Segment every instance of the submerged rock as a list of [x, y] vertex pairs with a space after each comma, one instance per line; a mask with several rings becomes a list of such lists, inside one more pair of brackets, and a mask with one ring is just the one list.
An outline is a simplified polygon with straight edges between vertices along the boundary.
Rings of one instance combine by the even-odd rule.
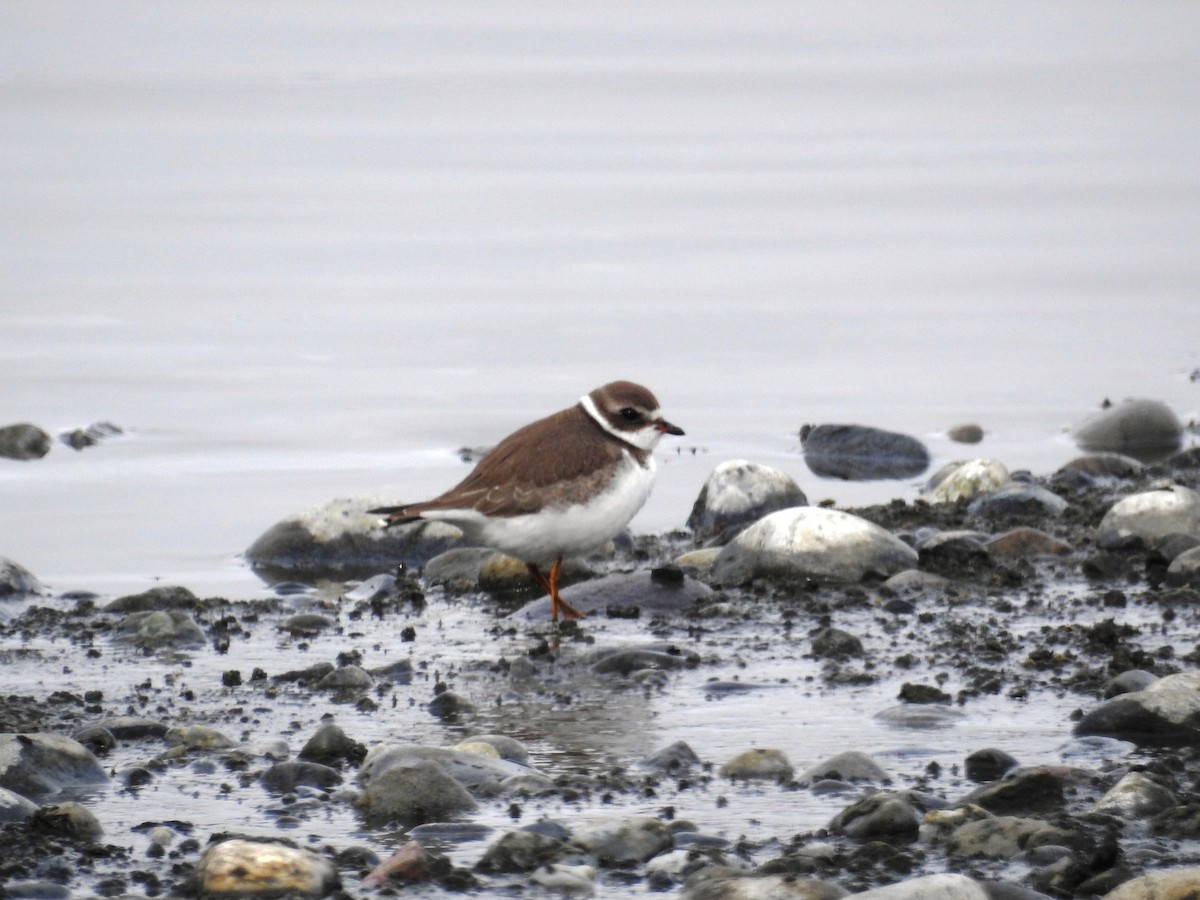
[[868, 795], [836, 815], [829, 825], [831, 831], [865, 841], [872, 840], [916, 840], [919, 830], [922, 816], [903, 796], [887, 793], [877, 793]]
[[930, 463], [929, 452], [922, 442], [910, 436], [867, 426], [836, 424], [823, 424], [818, 426], [806, 425], [799, 431], [805, 460], [811, 470], [819, 476], [857, 481], [914, 477], [925, 471]]
[[795, 771], [784, 751], [772, 748], [755, 748], [736, 755], [721, 766], [719, 773], [722, 777], [734, 780], [763, 780], [778, 781], [790, 779]]
[[1145, 820], [1164, 810], [1176, 806], [1177, 799], [1174, 793], [1140, 772], [1129, 772], [1101, 798], [1092, 806], [1092, 812], [1108, 813], [1130, 820]]
[[[561, 590], [561, 597], [573, 607], [586, 615], [594, 615], [607, 611], [619, 617], [688, 611], [712, 595], [713, 589], [675, 567], [669, 566], [648, 571], [617, 573], [570, 586]], [[550, 614], [550, 600], [548, 596], [531, 602], [509, 615], [509, 619], [528, 622], [549, 620]]]
[[1200, 739], [1200, 673], [1191, 672], [1167, 676], [1156, 681], [1143, 690], [1119, 695], [1103, 702], [1086, 713], [1075, 727], [1075, 734], [1109, 736], [1145, 745], [1190, 743]]
[[28, 819], [28, 828], [42, 833], [65, 836], [69, 838], [91, 842], [99, 840], [103, 834], [103, 828], [94, 814], [79, 802], [71, 801], [42, 807]]
[[1001, 900], [1006, 895], [994, 895], [979, 883], [964, 875], [949, 873], [919, 877], [852, 895], [863, 900]]
[[199, 646], [205, 643], [205, 634], [188, 613], [177, 610], [128, 613], [114, 628], [114, 638], [150, 650], [176, 646]]
[[840, 511], [811, 507], [801, 507], [776, 512], [762, 519], [742, 532], [722, 550], [713, 568], [713, 577], [723, 584], [740, 584], [760, 578], [809, 578], [839, 582], [857, 582], [869, 576], [885, 577], [917, 565], [916, 551], [884, 529], [857, 516]]
[[510, 873], [529, 872], [551, 859], [565, 843], [565, 837], [524, 830], [509, 831], [489, 846], [475, 868], [479, 871], [490, 873]]
[[858, 751], [845, 751], [816, 764], [805, 771], [796, 779], [799, 784], [810, 785], [820, 780], [833, 779], [841, 781], [870, 781], [883, 782], [887, 777], [887, 773], [876, 761], [866, 754]]
[[695, 502], [685, 525], [700, 541], [714, 538], [727, 541], [738, 530], [773, 512], [783, 509], [808, 505], [807, 497], [791, 477], [778, 469], [741, 459], [720, 463], [708, 477]]
[[393, 765], [371, 779], [355, 803], [372, 827], [396, 823], [409, 826], [448, 819], [476, 808], [476, 803], [469, 793], [437, 763], [426, 761], [403, 765]]
[[1126, 454], [1142, 460], [1164, 457], [1178, 450], [1182, 442], [1183, 425], [1173, 411], [1162, 401], [1142, 399], [1129, 399], [1094, 414], [1072, 429], [1072, 434], [1080, 448], [1091, 451], [1110, 451]]
[[671, 831], [665, 823], [655, 818], [644, 816], [630, 816], [576, 829], [571, 836], [570, 844], [592, 855], [603, 867], [617, 867], [631, 862], [638, 863], [643, 862], [673, 847], [674, 841]]

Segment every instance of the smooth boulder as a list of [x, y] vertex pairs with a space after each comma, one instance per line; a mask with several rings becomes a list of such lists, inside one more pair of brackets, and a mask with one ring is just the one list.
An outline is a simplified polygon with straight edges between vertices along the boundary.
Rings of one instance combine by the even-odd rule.
[[1084, 450], [1122, 453], [1143, 460], [1167, 456], [1180, 448], [1184, 428], [1176, 415], [1164, 402], [1145, 399], [1129, 399], [1093, 414], [1072, 429], [1072, 435], [1079, 446]]
[[803, 578], [848, 583], [861, 581], [870, 576], [884, 578], [903, 570], [916, 567], [918, 558], [915, 550], [881, 527], [849, 513], [816, 507], [798, 507], [772, 513], [742, 532], [724, 548], [714, 564], [712, 572], [715, 581], [726, 584], [742, 584], [761, 578]]
[[824, 424], [815, 426], [805, 425], [799, 433], [806, 463], [815, 475], [853, 481], [907, 478], [922, 474], [930, 466], [930, 454], [922, 442], [908, 435], [860, 425]]
[[1200, 492], [1178, 485], [1172, 485], [1159, 489], [1146, 491], [1128, 496], [1114, 504], [1105, 515], [1097, 528], [1096, 541], [1101, 546], [1117, 546], [1132, 538], [1139, 538], [1148, 544], [1173, 533], [1200, 536]]
[[700, 540], [729, 538], [738, 530], [773, 512], [783, 509], [807, 505], [808, 501], [802, 490], [790, 476], [778, 469], [740, 459], [720, 463], [708, 477], [695, 502], [685, 525]]

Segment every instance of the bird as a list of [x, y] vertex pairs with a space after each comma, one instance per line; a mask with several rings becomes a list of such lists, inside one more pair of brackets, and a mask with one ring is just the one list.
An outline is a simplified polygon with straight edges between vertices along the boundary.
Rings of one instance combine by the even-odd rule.
[[584, 394], [575, 405], [523, 426], [496, 445], [459, 484], [432, 500], [369, 510], [384, 517], [385, 527], [421, 520], [443, 521], [459, 527], [468, 538], [521, 560], [537, 584], [550, 595], [552, 621], [584, 617], [560, 596], [558, 584], [563, 559], [595, 551], [622, 530], [646, 502], [657, 472], [653, 452], [663, 435], [683, 436], [685, 431], [664, 419], [653, 392], [638, 384], [618, 379]]

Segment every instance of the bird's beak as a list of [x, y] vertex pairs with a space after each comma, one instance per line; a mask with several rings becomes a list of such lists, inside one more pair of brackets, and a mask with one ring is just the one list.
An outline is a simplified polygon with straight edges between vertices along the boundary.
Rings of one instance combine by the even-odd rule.
[[655, 424], [656, 429], [661, 433], [678, 436], [682, 436], [686, 433], [682, 429], [662, 419], [658, 419]]

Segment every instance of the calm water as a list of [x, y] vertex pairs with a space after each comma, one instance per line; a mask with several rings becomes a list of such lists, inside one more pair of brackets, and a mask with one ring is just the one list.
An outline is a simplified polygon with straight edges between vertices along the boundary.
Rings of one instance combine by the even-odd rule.
[[[1046, 473], [1074, 454], [1062, 431], [1106, 397], [1155, 396], [1188, 418], [1200, 409], [1200, 257], [1200, 8], [1191, 3], [822, 4], [606, 4], [602, 9], [544, 4], [9, 2], [0, 7], [0, 421], [30, 420], [54, 431], [111, 419], [128, 435], [79, 454], [59, 445], [39, 463], [0, 462], [0, 550], [55, 587], [120, 592], [161, 580], [244, 597], [260, 589], [237, 555], [277, 518], [338, 496], [375, 492], [391, 500], [423, 498], [462, 477], [456, 447], [485, 444], [616, 376], [647, 382], [688, 437], [664, 447], [659, 487], [633, 527], [654, 532], [682, 524], [709, 469], [724, 458], [746, 457], [789, 470], [811, 496], [847, 505], [914, 494], [916, 482], [819, 482], [799, 457], [796, 431], [805, 422], [859, 422], [920, 435], [940, 461], [978, 452]], [[939, 433], [967, 420], [989, 432], [978, 450], [952, 446]]]

